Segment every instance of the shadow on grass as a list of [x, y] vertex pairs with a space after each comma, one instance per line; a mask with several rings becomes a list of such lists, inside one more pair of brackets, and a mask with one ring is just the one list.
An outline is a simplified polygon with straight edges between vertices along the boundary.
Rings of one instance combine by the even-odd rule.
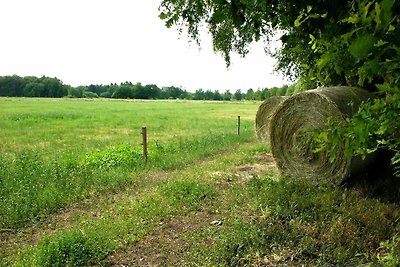
[[387, 152], [380, 152], [377, 157], [378, 159], [372, 164], [361, 174], [351, 177], [342, 184], [342, 188], [352, 190], [357, 190], [362, 192], [363, 196], [373, 199], [376, 199], [384, 203], [400, 204], [400, 176], [395, 175], [396, 171], [395, 167], [389, 163], [393, 155]]

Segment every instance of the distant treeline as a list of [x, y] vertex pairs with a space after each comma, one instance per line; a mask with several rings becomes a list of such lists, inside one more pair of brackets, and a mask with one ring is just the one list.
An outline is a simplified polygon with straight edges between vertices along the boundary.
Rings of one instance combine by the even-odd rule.
[[79, 98], [96, 98], [100, 97], [105, 98], [128, 99], [177, 99], [200, 100], [223, 100], [227, 101], [234, 100], [263, 100], [271, 96], [282, 95], [290, 95], [297, 91], [296, 85], [289, 86], [285, 85], [281, 87], [266, 88], [255, 90], [249, 89], [245, 92], [239, 89], [232, 93], [228, 90], [222, 93], [217, 90], [213, 91], [209, 90], [199, 89], [192, 93], [185, 90], [179, 87], [171, 86], [161, 88], [154, 84], [144, 85], [140, 83], [135, 84], [128, 82], [119, 84], [101, 85], [94, 85], [73, 87], [69, 85], [64, 84], [61, 80], [44, 76], [39, 78], [33, 76], [21, 77], [14, 75], [12, 76], [0, 76], [0, 96], [11, 97], [47, 97], [58, 98], [62, 97]]

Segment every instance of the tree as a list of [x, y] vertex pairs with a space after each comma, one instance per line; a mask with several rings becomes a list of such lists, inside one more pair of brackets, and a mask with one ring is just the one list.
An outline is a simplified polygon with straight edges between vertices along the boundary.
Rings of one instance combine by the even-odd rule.
[[[363, 105], [358, 113], [348, 119], [349, 123], [341, 127], [341, 133], [349, 143], [347, 147], [351, 153], [365, 154], [382, 147], [394, 151], [393, 164], [400, 164], [400, 121], [398, 117], [400, 110], [400, 37], [400, 1], [386, 0], [344, 0], [332, 1], [318, 0], [314, 1], [278, 0], [254, 1], [231, 0], [191, 1], [163, 0], [160, 7], [160, 18], [165, 20], [166, 26], [177, 25], [180, 30], [186, 29], [190, 36], [199, 42], [199, 29], [206, 23], [213, 39], [213, 48], [224, 56], [226, 63], [230, 65], [230, 52], [237, 52], [244, 57], [248, 52], [249, 44], [262, 39], [267, 43], [274, 39], [274, 34], [278, 31], [283, 33], [281, 37], [282, 47], [276, 51], [267, 51], [277, 59], [276, 69], [294, 81], [298, 81], [301, 88], [296, 88], [295, 91], [321, 86], [342, 85], [360, 86], [372, 91], [378, 91], [378, 98]], [[364, 129], [368, 134], [359, 135], [356, 129]]]
[[213, 100], [215, 100], [219, 101], [223, 100], [223, 98], [219, 91], [217, 90], [215, 90], [213, 94]]
[[181, 99], [186, 98], [187, 94], [187, 92], [178, 87], [172, 86], [168, 86], [170, 87], [163, 87], [161, 90], [161, 98], [166, 99]]
[[129, 85], [122, 85], [118, 87], [112, 95], [112, 98], [125, 99], [132, 99], [133, 97], [133, 91], [131, 86]]
[[253, 89], [251, 88], [249, 89], [248, 89], [246, 94], [245, 96], [246, 100], [255, 100], [255, 94]]
[[147, 99], [156, 99], [160, 97], [160, 89], [157, 85], [153, 84], [149, 84], [151, 85], [145, 85], [144, 87], [146, 94]]
[[44, 90], [40, 97], [62, 97], [67, 95], [68, 93], [67, 88], [63, 86], [63, 85], [62, 81], [56, 78], [42, 77], [41, 76], [40, 80], [43, 85]]
[[238, 89], [234, 94], [234, 96], [233, 96], [235, 100], [241, 101], [243, 97], [244, 94], [242, 93], [241, 89]]
[[232, 95], [229, 90], [226, 90], [223, 94], [222, 96], [224, 101], [231, 101], [232, 99]]
[[23, 95], [26, 97], [39, 97], [44, 94], [45, 88], [44, 89], [44, 84], [36, 77], [26, 77], [24, 78], [25, 82], [24, 91]]
[[23, 96], [23, 89], [25, 85], [24, 79], [16, 75], [12, 75], [14, 76], [8, 76], [0, 77], [0, 96], [10, 96], [8, 97], [15, 96]]
[[204, 99], [207, 100], [214, 100], [214, 93], [210, 90], [206, 90], [204, 94]]
[[205, 100], [206, 98], [205, 93], [203, 89], [197, 89], [193, 95], [193, 99], [196, 100]]

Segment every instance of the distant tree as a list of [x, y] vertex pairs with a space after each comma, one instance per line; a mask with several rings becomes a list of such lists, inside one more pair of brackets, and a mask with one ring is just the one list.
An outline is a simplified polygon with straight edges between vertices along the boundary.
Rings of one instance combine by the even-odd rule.
[[192, 96], [192, 94], [191, 94], [185, 90], [182, 90], [181, 96], [178, 98], [183, 99], [190, 99], [194, 98]]
[[156, 85], [152, 84], [143, 86], [139, 83], [138, 83], [133, 86], [133, 95], [135, 99], [158, 99], [160, 96], [161, 90]]
[[147, 97], [144, 86], [139, 82], [138, 81], [135, 85], [131, 86], [132, 90], [132, 94], [134, 99], [147, 99]]
[[77, 87], [69, 87], [68, 91], [68, 95], [69, 97], [78, 98], [82, 98], [83, 96], [83, 91], [84, 93], [87, 89], [87, 87], [85, 86], [79, 86]]
[[94, 85], [92, 84], [88, 86], [87, 91], [89, 91], [98, 94], [96, 95], [101, 95], [103, 93], [108, 91], [109, 89], [109, 85]]
[[86, 98], [98, 98], [99, 96], [94, 92], [88, 91], [84, 91], [83, 93], [83, 97]]
[[23, 96], [23, 89], [25, 84], [23, 78], [20, 77], [16, 75], [12, 75], [14, 76], [8, 76], [0, 77], [0, 96], [10, 96], [8, 97], [15, 96]]
[[215, 100], [219, 101], [223, 100], [223, 97], [218, 90], [215, 90], [214, 93], [213, 100]]
[[256, 100], [261, 101], [262, 99], [262, 92], [259, 88], [258, 90], [254, 92], [254, 100]]
[[214, 93], [210, 90], [206, 90], [204, 93], [204, 99], [207, 100], [214, 100]]
[[170, 87], [163, 87], [161, 90], [161, 91], [160, 95], [162, 99], [176, 99], [184, 97], [187, 95], [187, 92], [186, 92], [182, 89], [178, 87], [172, 86], [168, 86]]
[[101, 92], [100, 97], [107, 98], [111, 98], [112, 97], [112, 93], [109, 91], [107, 91], [102, 93]]
[[44, 90], [43, 95], [40, 96], [42, 97], [62, 97], [67, 95], [68, 93], [66, 88], [65, 88], [60, 80], [56, 78], [42, 77], [41, 79], [40, 77], [41, 82], [44, 86]]
[[193, 97], [193, 99], [196, 100], [204, 100], [206, 99], [206, 95], [204, 90], [202, 89], [198, 89], [194, 92]]
[[222, 97], [224, 101], [228, 101], [232, 100], [232, 95], [229, 90], [227, 90], [223, 93]]
[[241, 90], [242, 89], [238, 89], [234, 94], [234, 99], [240, 101], [243, 99], [243, 94]]
[[131, 86], [127, 85], [122, 85], [118, 87], [112, 95], [112, 98], [123, 99], [133, 99], [133, 91]]
[[28, 79], [26, 79], [26, 83], [24, 87], [24, 96], [27, 97], [39, 97], [44, 95], [45, 89], [44, 84], [40, 82], [40, 80], [35, 77]]
[[251, 88], [249, 89], [248, 89], [245, 96], [246, 100], [254, 100], [255, 98], [255, 94], [253, 89]]
[[119, 88], [119, 84], [118, 86], [115, 82], [115, 84], [111, 84], [108, 88], [107, 95], [109, 95], [109, 97], [113, 97], [112, 96], [117, 89]]

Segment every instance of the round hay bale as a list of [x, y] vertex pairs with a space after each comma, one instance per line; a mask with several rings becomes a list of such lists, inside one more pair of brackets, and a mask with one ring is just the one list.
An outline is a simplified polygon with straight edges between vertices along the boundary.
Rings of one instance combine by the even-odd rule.
[[259, 107], [257, 112], [255, 121], [256, 133], [257, 137], [259, 141], [265, 144], [270, 145], [270, 124], [272, 117], [274, 113], [277, 109], [280, 103], [289, 97], [283, 96], [274, 96], [266, 99]]
[[327, 128], [327, 119], [332, 118], [342, 120], [346, 115], [350, 115], [356, 112], [361, 102], [373, 98], [373, 94], [360, 88], [352, 87], [330, 87], [332, 88], [316, 89], [300, 93], [287, 99], [279, 105], [271, 121], [270, 129], [271, 143], [271, 150], [278, 167], [282, 174], [296, 178], [305, 178], [315, 180], [319, 182], [327, 182], [339, 184], [352, 173], [362, 168], [361, 160], [356, 158], [350, 159], [345, 157], [343, 149], [339, 149], [336, 158], [333, 162], [329, 162], [329, 157], [326, 152], [312, 153], [313, 132], [314, 129], [322, 130]]

